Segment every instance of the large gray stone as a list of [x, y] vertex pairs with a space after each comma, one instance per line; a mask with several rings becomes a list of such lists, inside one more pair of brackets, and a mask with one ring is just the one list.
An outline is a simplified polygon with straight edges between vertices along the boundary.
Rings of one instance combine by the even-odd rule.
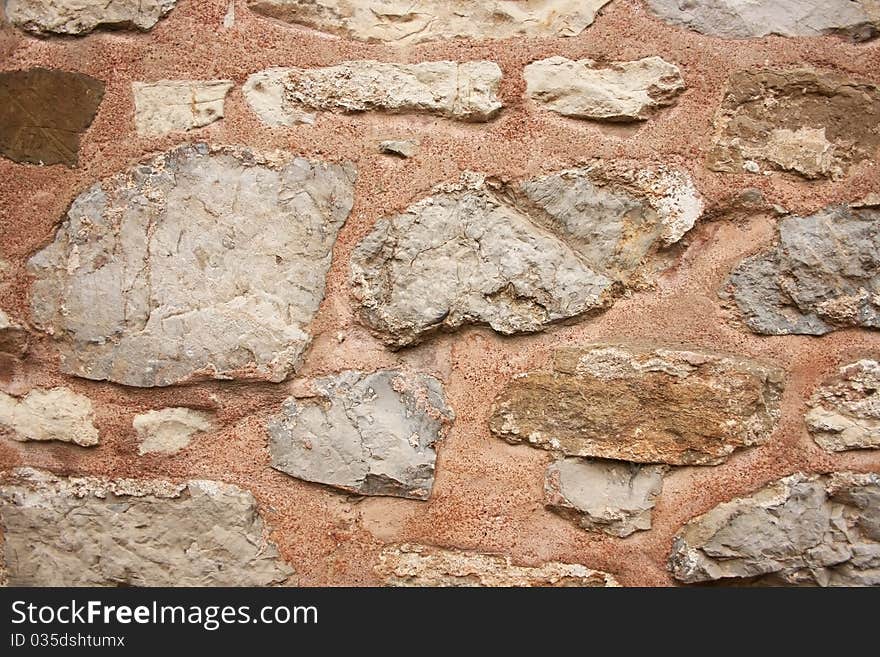
[[5, 10], [7, 18], [15, 25], [36, 34], [51, 34], [80, 35], [88, 33], [97, 28], [114, 29], [130, 29], [144, 31], [149, 30], [163, 17], [175, 7], [176, 0], [5, 0]]
[[274, 468], [298, 478], [366, 495], [386, 495], [427, 500], [433, 485], [436, 455], [434, 447], [455, 415], [446, 404], [440, 382], [431, 376], [391, 370], [380, 370], [372, 373], [349, 371], [312, 381], [309, 396], [288, 398], [279, 414], [270, 419], [268, 426], [272, 464]]
[[144, 136], [157, 136], [176, 131], [186, 131], [208, 125], [224, 117], [225, 97], [235, 84], [230, 80], [160, 80], [155, 82], [132, 82], [132, 89], [135, 105], [135, 123], [138, 134]]
[[856, 449], [880, 449], [880, 364], [875, 360], [865, 359], [841, 367], [838, 374], [818, 387], [808, 402], [809, 410], [805, 417], [808, 428], [817, 444], [826, 450], [835, 452]]
[[96, 380], [109, 380], [133, 386], [156, 386], [207, 378], [247, 378], [281, 381], [296, 367], [310, 340], [308, 329], [322, 299], [334, 240], [352, 205], [354, 171], [350, 167], [304, 160], [281, 153], [263, 156], [246, 151], [198, 144], [182, 146], [94, 185], [75, 198], [52, 244], [30, 259], [29, 268], [35, 279], [32, 292], [32, 312], [36, 324], [57, 338], [64, 372]]
[[669, 564], [673, 575], [681, 581], [690, 583], [718, 580], [734, 583], [738, 580], [756, 578], [758, 583], [779, 583], [791, 585], [852, 586], [880, 586], [880, 475], [840, 472], [828, 476], [797, 474], [782, 479], [748, 496], [720, 504], [709, 512], [690, 521], [675, 538]]

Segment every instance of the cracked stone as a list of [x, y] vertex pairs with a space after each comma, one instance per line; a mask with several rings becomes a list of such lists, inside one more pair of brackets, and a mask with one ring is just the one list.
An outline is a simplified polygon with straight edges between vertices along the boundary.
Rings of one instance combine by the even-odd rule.
[[679, 68], [659, 57], [647, 57], [636, 61], [614, 62], [607, 65], [600, 65], [588, 59], [574, 61], [557, 56], [528, 64], [523, 71], [529, 97], [544, 108], [562, 115], [575, 118], [621, 122], [646, 120], [659, 109], [674, 104], [678, 96], [685, 88]]
[[77, 163], [80, 137], [92, 123], [104, 93], [104, 82], [86, 75], [53, 69], [34, 68], [23, 70], [0, 72], [0, 154], [16, 162], [44, 165], [62, 164], [74, 167]]
[[731, 76], [725, 98], [715, 120], [715, 133], [707, 161], [710, 169], [722, 172], [761, 171], [761, 167], [795, 174], [807, 179], [842, 178], [852, 164], [875, 158], [880, 147], [880, 131], [875, 129], [880, 121], [880, 89], [873, 84], [857, 82], [840, 76], [820, 73], [808, 69], [780, 70], [764, 70], [736, 72]]
[[433, 484], [436, 455], [434, 447], [455, 415], [446, 403], [440, 381], [431, 376], [391, 370], [381, 370], [370, 373], [348, 371], [311, 382], [312, 393], [306, 397], [290, 397], [284, 402], [281, 412], [270, 419], [268, 426], [272, 467], [300, 479], [325, 484], [364, 495], [384, 495], [428, 500]]
[[209, 414], [182, 407], [175, 407], [149, 411], [143, 414], [136, 415], [133, 420], [133, 424], [139, 443], [139, 455], [154, 453], [166, 455], [174, 454], [187, 447], [195, 434], [209, 431], [212, 427], [211, 418]]
[[123, 29], [147, 31], [174, 8], [176, 0], [77, 0], [73, 3], [69, 0], [6, 0], [5, 5], [6, 16], [12, 24], [38, 35], [60, 34], [65, 35], [83, 35], [99, 28], [116, 30]]
[[709, 512], [690, 521], [675, 538], [669, 561], [670, 569], [677, 580], [689, 583], [712, 581], [739, 584], [744, 580], [759, 584], [842, 586], [880, 586], [880, 475], [840, 472], [824, 476], [798, 473], [780, 480], [751, 495], [720, 504]]
[[49, 389], [33, 389], [20, 399], [0, 391], [0, 425], [10, 437], [21, 442], [32, 441], [54, 441], [69, 442], [86, 447], [98, 445], [99, 433], [93, 423], [93, 409], [91, 400], [64, 387], [58, 387]]
[[0, 310], [0, 353], [4, 353], [19, 358], [27, 352], [28, 346], [28, 334], [25, 328], [16, 322], [10, 319], [4, 311]]
[[361, 306], [361, 320], [391, 348], [419, 343], [437, 330], [451, 331], [465, 325], [484, 324], [505, 335], [539, 331], [554, 323], [606, 308], [623, 288], [649, 285], [654, 271], [668, 265], [674, 253], [668, 247], [681, 239], [702, 213], [703, 203], [688, 175], [674, 169], [618, 163], [597, 162], [583, 168], [568, 170], [520, 183], [501, 184], [467, 172], [460, 183], [439, 185], [432, 194], [399, 214], [378, 220], [372, 232], [356, 247], [351, 260], [352, 293]]
[[321, 302], [335, 237], [352, 207], [354, 170], [351, 166], [308, 161], [282, 152], [260, 156], [247, 150], [195, 144], [179, 147], [93, 185], [74, 200], [52, 244], [30, 259], [29, 270], [35, 278], [32, 290], [32, 314], [36, 325], [57, 338], [63, 372], [86, 378], [146, 387], [210, 378], [282, 381], [296, 368], [310, 341], [309, 326]]
[[825, 450], [835, 452], [856, 449], [880, 449], [880, 378], [880, 363], [874, 360], [865, 359], [841, 367], [837, 375], [819, 386], [808, 402], [809, 410], [805, 417], [808, 429], [816, 443]]
[[16, 469], [0, 485], [0, 523], [3, 527], [4, 559], [10, 586], [264, 586], [284, 582], [293, 571], [281, 558], [275, 545], [266, 539], [268, 532], [251, 493], [224, 482], [191, 480], [178, 484], [162, 480], [110, 480], [94, 477], [61, 478], [31, 469]]
[[547, 562], [537, 566], [522, 566], [514, 564], [509, 556], [496, 555], [410, 544], [386, 546], [381, 552], [374, 570], [385, 586], [474, 587], [615, 587], [619, 586], [613, 575], [588, 568], [583, 565], [557, 562]]
[[772, 335], [802, 334], [821, 335], [845, 327], [880, 328], [880, 218], [880, 209], [854, 209], [844, 206], [834, 206], [807, 217], [790, 216], [780, 220], [778, 244], [773, 248], [745, 259], [734, 270], [720, 295], [733, 299], [746, 325], [756, 333]]
[[511, 380], [496, 399], [489, 423], [492, 433], [512, 444], [523, 443], [566, 456], [595, 457], [645, 463], [664, 463], [674, 465], [713, 465], [725, 461], [734, 450], [766, 443], [777, 421], [784, 376], [782, 370], [745, 359], [707, 352], [648, 347], [597, 344], [579, 348], [565, 348], [555, 351], [551, 369], [522, 373]]
[[250, 75], [243, 88], [243, 94], [251, 108], [263, 122], [273, 126], [285, 126], [314, 123], [317, 111], [352, 113], [372, 111], [391, 113], [427, 113], [462, 121], [481, 122], [490, 120], [500, 111], [502, 104], [496, 95], [503, 74], [496, 63], [488, 61], [455, 62], [437, 61], [406, 64], [362, 60], [321, 68], [272, 68]]
[[133, 82], [132, 87], [135, 105], [135, 123], [138, 134], [144, 136], [155, 136], [177, 131], [186, 131], [211, 124], [224, 116], [225, 97], [235, 84], [230, 80], [161, 80], [156, 82]]

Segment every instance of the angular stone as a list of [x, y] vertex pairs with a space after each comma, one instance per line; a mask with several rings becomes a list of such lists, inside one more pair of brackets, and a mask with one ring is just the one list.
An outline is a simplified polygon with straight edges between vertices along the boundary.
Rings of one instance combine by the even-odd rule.
[[135, 106], [135, 123], [139, 136], [155, 136], [177, 131], [186, 131], [211, 124], [224, 116], [225, 97], [234, 84], [231, 80], [161, 80], [153, 83], [137, 82], [132, 83]]
[[492, 432], [511, 443], [525, 443], [567, 456], [596, 457], [647, 463], [665, 463], [675, 465], [707, 465], [721, 463], [737, 449], [766, 443], [778, 418], [783, 381], [783, 371], [748, 360], [706, 352], [614, 345], [592, 345], [582, 348], [564, 348], [556, 351], [551, 370], [530, 372], [516, 376], [496, 398], [489, 425]]
[[419, 342], [432, 333], [472, 324], [486, 324], [502, 334], [528, 333], [608, 306], [625, 285], [643, 285], [668, 254], [665, 248], [679, 240], [702, 213], [703, 204], [687, 174], [663, 167], [635, 167], [631, 165], [601, 162], [513, 185], [487, 181], [482, 175], [467, 173], [459, 184], [440, 185], [431, 195], [409, 207], [404, 213], [378, 220], [372, 232], [355, 249], [351, 262], [353, 293], [361, 305], [361, 318], [389, 347], [398, 348]]
[[25, 70], [0, 72], [0, 154], [16, 162], [46, 165], [62, 163], [72, 167], [78, 162], [79, 137], [92, 123], [104, 93], [104, 82], [85, 75], [53, 69], [34, 68]]
[[276, 546], [265, 538], [268, 533], [251, 493], [224, 482], [192, 480], [179, 484], [161, 480], [110, 480], [94, 477], [57, 478], [48, 473], [19, 468], [0, 485], [0, 523], [4, 527], [5, 561], [10, 586], [265, 586], [285, 581], [293, 571], [280, 557]]
[[99, 434], [93, 423], [93, 410], [91, 400], [64, 387], [57, 387], [49, 389], [33, 389], [20, 400], [0, 391], [0, 427], [5, 428], [13, 439], [24, 442], [29, 441], [52, 441], [71, 442], [81, 446], [93, 446], [99, 443]]
[[568, 117], [621, 122], [646, 120], [660, 108], [672, 105], [685, 87], [678, 67], [656, 56], [633, 61], [615, 62], [602, 66], [589, 59], [573, 61], [563, 57], [554, 57], [534, 62], [526, 66], [523, 72], [530, 98], [544, 108]]
[[409, 158], [415, 155], [418, 146], [418, 142], [410, 140], [385, 140], [380, 142], [379, 147], [379, 152], [386, 154], [396, 155], [402, 158]]
[[808, 403], [810, 408], [805, 417], [808, 428], [817, 444], [827, 451], [837, 452], [853, 449], [880, 449], [880, 362], [865, 359], [841, 367], [837, 376], [823, 383], [814, 393]]
[[707, 157], [708, 167], [716, 171], [761, 173], [761, 165], [770, 170], [788, 171], [808, 179], [842, 178], [851, 164], [876, 157], [880, 143], [880, 131], [875, 129], [880, 121], [880, 89], [873, 84], [861, 83], [835, 75], [828, 75], [807, 69], [765, 70], [737, 72], [731, 76], [726, 96], [715, 119], [714, 143]]
[[775, 35], [794, 37], [833, 34], [845, 35], [855, 41], [863, 41], [876, 36], [880, 30], [880, 17], [875, 0], [691, 0], [648, 0], [649, 7], [663, 20], [707, 35], [737, 39]]
[[36, 279], [32, 291], [32, 313], [36, 324], [57, 338], [64, 372], [87, 378], [140, 386], [168, 385], [189, 380], [244, 378], [280, 381], [294, 370], [310, 340], [308, 327], [321, 301], [335, 237], [352, 207], [354, 170], [350, 166], [313, 162], [281, 153], [263, 156], [245, 150], [196, 144], [182, 146], [96, 184], [75, 199], [53, 243], [31, 259], [28, 267]]
[[582, 565], [557, 562], [547, 562], [535, 567], [513, 565], [511, 557], [467, 551], [445, 549], [422, 545], [400, 544], [385, 547], [380, 554], [374, 570], [385, 586], [424, 587], [619, 587], [613, 575], [590, 569]]
[[788, 216], [779, 222], [779, 241], [774, 248], [745, 259], [734, 269], [721, 296], [731, 295], [746, 325], [756, 333], [775, 335], [797, 334], [822, 335], [834, 330], [847, 327], [880, 328], [880, 209], [854, 209], [838, 205], [807, 217]]
[[352, 39], [371, 42], [383, 42], [407, 45], [454, 38], [501, 39], [513, 37], [546, 36], [568, 37], [577, 35], [593, 23], [597, 12], [611, 0], [531, 0], [527, 2], [504, 0], [485, 2], [474, 0], [319, 0], [248, 0], [248, 8], [260, 14]]
[[147, 411], [149, 412], [137, 415], [133, 418], [133, 425], [139, 441], [139, 455], [154, 453], [169, 455], [176, 453], [188, 446], [193, 435], [197, 433], [209, 431], [212, 427], [210, 415], [187, 408], [178, 407]]
[[73, 2], [69, 0], [6, 0], [5, 8], [6, 16], [12, 24], [38, 35], [53, 34], [76, 35], [86, 34], [98, 28], [111, 29], [149, 30], [175, 6], [176, 0], [77, 0]]
[[272, 467], [295, 477], [366, 495], [385, 495], [428, 500], [433, 484], [436, 455], [434, 446], [454, 417], [453, 411], [447, 406], [440, 381], [430, 376], [391, 370], [380, 370], [372, 373], [349, 371], [312, 381], [310, 396], [287, 398], [279, 414], [270, 419], [268, 427]]
[[349, 113], [376, 111], [391, 113], [427, 113], [463, 121], [481, 122], [490, 120], [500, 111], [502, 104], [496, 94], [503, 74], [497, 63], [486, 61], [457, 62], [437, 61], [406, 64], [362, 60], [345, 62], [335, 66], [320, 68], [272, 68], [250, 75], [243, 88], [244, 96], [251, 108], [263, 122], [276, 127], [315, 122], [315, 111], [331, 111]]
[[26, 353], [28, 346], [28, 334], [25, 328], [10, 319], [4, 311], [0, 310], [0, 353], [5, 353], [17, 357], [21, 357]]
[[751, 495], [720, 504], [709, 512], [690, 521], [675, 538], [669, 561], [670, 570], [678, 580], [689, 583], [717, 580], [735, 583], [737, 579], [752, 578], [759, 584], [842, 586], [880, 586], [880, 475], [842, 472], [824, 476], [798, 473], [780, 480]]
[[556, 461], [548, 466], [545, 481], [545, 501], [547, 506], [557, 513], [573, 521], [585, 530], [602, 531], [612, 536], [625, 537], [637, 531], [650, 529], [652, 510], [662, 487], [665, 466], [642, 466], [620, 462], [567, 458]]

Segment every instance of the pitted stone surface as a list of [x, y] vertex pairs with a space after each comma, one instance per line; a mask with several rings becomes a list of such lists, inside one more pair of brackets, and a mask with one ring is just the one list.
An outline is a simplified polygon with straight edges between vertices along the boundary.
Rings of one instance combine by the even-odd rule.
[[224, 116], [225, 96], [235, 84], [229, 80], [161, 80], [156, 82], [133, 82], [132, 87], [135, 105], [135, 122], [138, 133], [143, 136], [157, 136], [177, 131], [186, 131], [211, 124]]
[[55, 441], [68, 442], [87, 447], [97, 445], [99, 441], [99, 433], [93, 423], [93, 408], [91, 400], [64, 387], [58, 387], [49, 389], [33, 389], [20, 399], [0, 391], [0, 433], [6, 433], [12, 438], [23, 442], [30, 441]]
[[98, 28], [114, 29], [148, 30], [173, 9], [178, 0], [5, 0], [5, 10], [7, 18], [15, 25], [38, 35], [60, 34], [65, 35], [79, 35], [86, 34]]
[[154, 453], [168, 455], [176, 453], [188, 446], [193, 435], [208, 431], [212, 428], [210, 414], [183, 407], [174, 407], [148, 411], [133, 418], [133, 424], [139, 443], [139, 455]]
[[864, 359], [841, 367], [837, 375], [819, 386], [808, 402], [809, 409], [805, 417], [808, 428], [817, 444], [826, 450], [834, 452], [856, 449], [880, 449], [880, 364], [876, 360]]

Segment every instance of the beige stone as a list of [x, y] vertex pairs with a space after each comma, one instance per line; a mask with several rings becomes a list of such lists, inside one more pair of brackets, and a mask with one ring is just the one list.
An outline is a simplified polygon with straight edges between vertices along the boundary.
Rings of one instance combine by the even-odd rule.
[[97, 28], [119, 29], [123, 28], [144, 31], [148, 30], [173, 9], [177, 0], [6, 0], [5, 9], [7, 18], [15, 25], [37, 34], [52, 34], [83, 35]]
[[814, 439], [824, 450], [835, 452], [856, 449], [880, 449], [880, 363], [874, 360], [865, 359], [841, 367], [838, 374], [818, 387], [808, 402], [809, 409], [805, 417], [808, 428]]
[[136, 415], [133, 420], [133, 424], [139, 443], [139, 454], [143, 455], [151, 453], [166, 454], [174, 454], [188, 446], [194, 434], [209, 431], [212, 427], [211, 419], [209, 414], [182, 407], [174, 407], [148, 411], [143, 414]]
[[0, 353], [5, 353], [17, 357], [24, 355], [28, 347], [28, 335], [26, 329], [16, 322], [10, 319], [4, 311], [0, 310]]
[[63, 386], [49, 389], [34, 389], [19, 399], [0, 391], [0, 424], [9, 431], [12, 438], [21, 441], [53, 441], [70, 442], [85, 447], [97, 445], [99, 441], [99, 434], [93, 423], [93, 410], [91, 401], [87, 397], [77, 394]]
[[222, 118], [224, 114], [225, 97], [234, 84], [231, 80], [162, 80], [155, 82], [132, 82], [135, 106], [135, 122], [138, 133], [143, 136], [158, 136], [177, 131], [186, 131], [208, 125]]

